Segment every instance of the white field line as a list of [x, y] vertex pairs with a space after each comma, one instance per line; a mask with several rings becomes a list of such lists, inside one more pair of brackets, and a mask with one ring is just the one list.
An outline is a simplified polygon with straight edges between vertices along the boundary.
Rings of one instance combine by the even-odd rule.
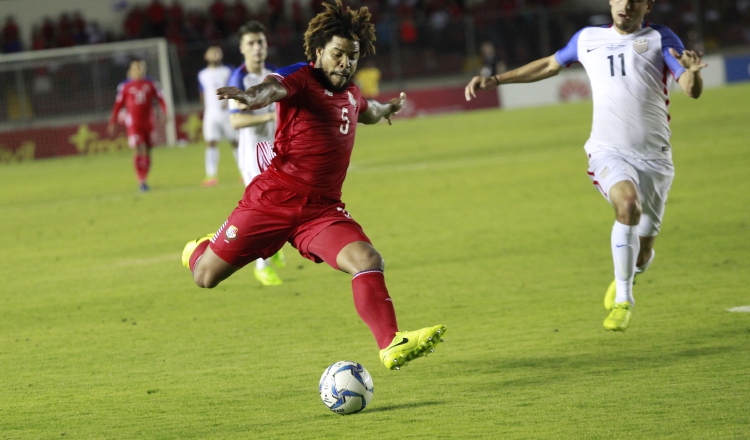
[[181, 257], [179, 253], [175, 252], [173, 253], [166, 254], [145, 258], [133, 258], [121, 260], [115, 262], [106, 266], [108, 267], [118, 267], [141, 266], [149, 265], [169, 261], [180, 261]]
[[[148, 197], [161, 197], [173, 194], [187, 193], [188, 194], [207, 190], [197, 185], [176, 187], [160, 188], [145, 194], [137, 192], [135, 189], [131, 192], [110, 194], [106, 195], [98, 195], [50, 201], [35, 201], [23, 202], [0, 206], [0, 212], [4, 212], [17, 209], [22, 209], [39, 206], [49, 207], [66, 206], [66, 207], [84, 205], [127, 201], [135, 198]], [[238, 198], [241, 197], [242, 188], [238, 185]]]
[[727, 311], [732, 312], [741, 312], [750, 313], [750, 305], [746, 306], [743, 306], [727, 309]]

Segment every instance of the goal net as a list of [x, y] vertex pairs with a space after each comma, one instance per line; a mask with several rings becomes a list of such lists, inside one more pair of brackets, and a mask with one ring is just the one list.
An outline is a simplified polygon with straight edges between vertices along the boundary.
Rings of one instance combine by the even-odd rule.
[[142, 40], [0, 55], [0, 162], [75, 154], [83, 154], [127, 148], [124, 129], [120, 129], [116, 135], [110, 137], [106, 132], [106, 124], [114, 104], [118, 84], [126, 79], [126, 74], [131, 57], [141, 57], [147, 63], [147, 76], [160, 83], [168, 111], [166, 125], [156, 125], [155, 145], [176, 145], [176, 134], [169, 51], [165, 39]]

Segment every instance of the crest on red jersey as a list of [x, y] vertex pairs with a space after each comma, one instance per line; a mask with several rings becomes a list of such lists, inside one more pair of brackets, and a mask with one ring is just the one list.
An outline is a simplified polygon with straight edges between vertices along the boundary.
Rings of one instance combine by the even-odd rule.
[[227, 229], [225, 234], [228, 241], [236, 239], [238, 231], [237, 227], [233, 225], [232, 225]]
[[351, 105], [356, 108], [357, 104], [356, 99], [355, 101], [354, 97], [351, 92], [347, 92], [348, 94], [348, 98]]

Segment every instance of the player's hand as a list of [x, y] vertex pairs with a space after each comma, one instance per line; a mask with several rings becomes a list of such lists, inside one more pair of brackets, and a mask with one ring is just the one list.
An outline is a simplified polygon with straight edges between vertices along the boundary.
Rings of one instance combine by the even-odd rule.
[[388, 103], [390, 106], [390, 110], [384, 117], [388, 122], [389, 125], [392, 125], [391, 117], [397, 115], [403, 106], [406, 100], [406, 96], [404, 92], [401, 92], [399, 96], [388, 101]]
[[496, 88], [499, 84], [495, 77], [486, 77], [474, 76], [471, 80], [467, 85], [465, 89], [465, 99], [468, 101], [476, 97], [476, 92], [479, 90], [487, 90]]
[[112, 123], [108, 123], [107, 128], [107, 132], [110, 136], [114, 135], [115, 131], [115, 125]]
[[686, 69], [695, 72], [699, 71], [703, 68], [708, 66], [702, 60], [703, 53], [690, 50], [684, 50], [681, 55], [673, 48], [669, 48], [670, 54], [677, 59], [680, 64]]
[[233, 99], [244, 105], [248, 105], [247, 96], [244, 91], [236, 87], [222, 87], [216, 90], [217, 98], [221, 100], [228, 99]]

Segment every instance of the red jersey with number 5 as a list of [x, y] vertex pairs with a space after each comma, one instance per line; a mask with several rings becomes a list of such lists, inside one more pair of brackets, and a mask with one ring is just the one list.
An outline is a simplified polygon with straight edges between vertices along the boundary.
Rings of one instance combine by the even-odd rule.
[[153, 126], [153, 100], [157, 100], [163, 114], [166, 115], [166, 105], [164, 99], [160, 90], [153, 81], [147, 78], [136, 80], [127, 80], [119, 84], [116, 99], [110, 120], [110, 123], [114, 123], [119, 113], [123, 106], [127, 109], [127, 114], [125, 121], [127, 128], [132, 127], [139, 130], [150, 130]]
[[272, 161], [272, 167], [311, 190], [335, 199], [340, 199], [341, 191], [348, 167], [355, 138], [358, 115], [368, 109], [368, 103], [363, 97], [358, 87], [353, 82], [342, 92], [326, 89], [322, 80], [324, 74], [310, 64], [299, 63], [278, 70], [270, 75], [283, 85], [289, 95], [277, 103], [277, 129], [275, 135], [274, 148], [276, 155]]

